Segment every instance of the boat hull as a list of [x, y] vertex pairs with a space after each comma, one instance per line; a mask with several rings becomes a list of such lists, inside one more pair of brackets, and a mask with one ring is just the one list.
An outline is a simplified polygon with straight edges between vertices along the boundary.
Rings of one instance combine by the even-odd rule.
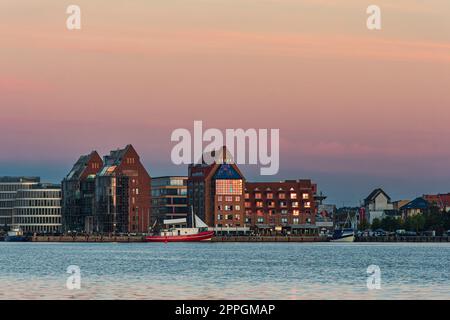
[[23, 242], [28, 241], [28, 238], [24, 236], [6, 236], [4, 239], [4, 241], [9, 242]]
[[329, 240], [332, 242], [354, 242], [355, 238], [355, 236], [353, 235], [348, 235], [350, 236], [345, 236], [340, 238], [334, 239]]
[[196, 234], [187, 235], [165, 236], [147, 236], [146, 239], [147, 242], [193, 242], [210, 241], [213, 235], [214, 235], [214, 231], [206, 231], [204, 232], [200, 232]]

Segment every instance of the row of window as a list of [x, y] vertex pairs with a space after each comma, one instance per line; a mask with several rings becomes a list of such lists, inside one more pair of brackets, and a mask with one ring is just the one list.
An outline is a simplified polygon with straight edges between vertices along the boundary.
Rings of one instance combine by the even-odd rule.
[[[294, 192], [289, 193], [287, 197], [286, 193], [282, 192], [283, 193], [277, 193], [278, 199], [285, 199], [288, 197], [291, 199], [298, 199], [298, 194]], [[301, 199], [306, 200], [310, 199], [310, 194], [308, 193], [302, 193]], [[257, 199], [262, 199], [262, 193], [258, 192], [255, 192], [254, 194], [254, 198]], [[269, 199], [274, 199], [274, 193], [266, 193], [266, 198]], [[250, 195], [249, 193], [245, 193], [245, 199], [250, 199]]]
[[15, 207], [13, 215], [28, 215], [32, 216], [33, 215], [60, 215], [61, 213], [61, 208], [16, 208]]
[[40, 216], [36, 217], [32, 217], [26, 216], [28, 217], [13, 217], [13, 224], [60, 224], [61, 222], [61, 217], [59, 216], [44, 216], [46, 217]]
[[240, 220], [240, 214], [236, 214], [235, 213], [234, 218], [232, 214], [228, 214], [222, 215], [224, 214], [219, 214], [218, 213], [217, 218], [219, 221], [222, 220], [233, 220], [233, 218], [236, 220]]
[[221, 211], [231, 211], [235, 210], [236, 211], [240, 211], [241, 209], [240, 205], [218, 205], [218, 210]]
[[[300, 212], [300, 210], [296, 209], [292, 210], [292, 211], [285, 209], [283, 209], [278, 212], [275, 210], [271, 209], [267, 211], [268, 212], [267, 213], [270, 215], [280, 214], [285, 215], [292, 213], [292, 215], [296, 216], [300, 215], [300, 213], [306, 214], [310, 214], [310, 213], [309, 209], [308, 211]], [[266, 211], [262, 210], [263, 209], [259, 209], [255, 211], [257, 215], [264, 215], [266, 212]], [[246, 209], [245, 213], [247, 214], [245, 215], [249, 215], [253, 214], [253, 211], [249, 209]]]
[[27, 200], [19, 199], [15, 201], [15, 207], [58, 207], [62, 204], [60, 199], [52, 199], [54, 200], [46, 199], [31, 199]]
[[[270, 200], [266, 202], [267, 207], [271, 208], [275, 208], [276, 206], [276, 202]], [[258, 207], [265, 207], [264, 202], [260, 200], [256, 200], [255, 202], [255, 206]], [[278, 207], [288, 207], [288, 202], [286, 201], [279, 201], [278, 203]], [[300, 206], [298, 201], [292, 201], [291, 203], [290, 201], [290, 206], [294, 208], [298, 208]], [[303, 203], [303, 207], [306, 208], [311, 208], [311, 202], [307, 201], [306, 201], [304, 202]], [[246, 208], [250, 208], [251, 204], [248, 200], [247, 202], [246, 200], [245, 205]]]
[[[270, 219], [268, 220], [263, 217], [259, 217], [256, 219], [256, 223], [262, 224], [265, 223], [270, 223], [274, 224], [275, 222], [275, 220], [274, 219]], [[292, 218], [292, 224], [300, 224], [301, 222], [302, 221], [298, 218]], [[286, 224], [290, 222], [289, 221], [288, 218], [281, 218], [280, 221], [282, 224]], [[251, 218], [246, 218], [245, 221], [246, 223], [251, 224]], [[311, 219], [309, 217], [306, 221], [307, 224], [311, 223]]]

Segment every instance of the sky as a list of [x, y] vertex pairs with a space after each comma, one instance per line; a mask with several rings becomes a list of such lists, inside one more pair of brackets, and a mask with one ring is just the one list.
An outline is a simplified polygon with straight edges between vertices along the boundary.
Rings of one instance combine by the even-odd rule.
[[[202, 120], [205, 128], [275, 128], [280, 130], [280, 172], [275, 176], [260, 176], [258, 166], [243, 167], [247, 180], [266, 181], [311, 178], [328, 198], [328, 202], [340, 205], [356, 205], [375, 188], [382, 187], [394, 199], [411, 199], [425, 193], [450, 192], [450, 4], [447, 0], [375, 0], [368, 2], [357, 0], [139, 0], [132, 1], [80, 0], [69, 1], [53, 0], [1, 0], [0, 6], [0, 175], [37, 175], [46, 181], [57, 182], [63, 178], [80, 155], [96, 150], [102, 155], [132, 143], [151, 176], [187, 174], [187, 167], [173, 165], [169, 156], [174, 144], [170, 139], [172, 131], [178, 128], [193, 129], [193, 120]], [[382, 30], [368, 30], [366, 8], [374, 3], [381, 8]], [[81, 30], [68, 30], [66, 9], [71, 3], [81, 7]]]

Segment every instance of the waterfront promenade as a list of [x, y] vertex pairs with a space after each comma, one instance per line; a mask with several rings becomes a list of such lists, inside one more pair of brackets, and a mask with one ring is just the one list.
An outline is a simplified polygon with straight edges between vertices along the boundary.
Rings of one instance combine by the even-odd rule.
[[[110, 242], [127, 243], [134, 243], [145, 242], [145, 236], [95, 236], [91, 235], [89, 236], [34, 236], [30, 238], [30, 241], [35, 242], [94, 242], [106, 243]], [[211, 239], [211, 242], [328, 242], [327, 237], [311, 236], [216, 236]], [[356, 237], [355, 242], [450, 242], [450, 237], [446, 236], [437, 236], [433, 237], [429, 236], [379, 236], [377, 237]]]

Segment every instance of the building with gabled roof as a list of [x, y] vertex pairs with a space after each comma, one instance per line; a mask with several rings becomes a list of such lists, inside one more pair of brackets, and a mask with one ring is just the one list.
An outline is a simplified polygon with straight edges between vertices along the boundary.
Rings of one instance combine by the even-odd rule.
[[378, 188], [373, 190], [364, 201], [365, 214], [367, 217], [369, 223], [372, 224], [373, 220], [376, 219], [382, 220], [385, 216], [385, 212], [388, 210], [393, 210], [393, 205], [390, 197], [382, 188]]
[[62, 182], [62, 224], [64, 232], [93, 232], [93, 219], [95, 208], [95, 179], [96, 175], [103, 165], [103, 162], [96, 150], [90, 153], [79, 157], [79, 158]]
[[216, 159], [210, 164], [205, 163], [205, 155], [203, 156], [202, 163], [189, 165], [188, 170], [188, 205], [192, 207], [194, 211], [208, 226], [225, 227], [243, 227], [245, 222], [244, 213], [244, 192], [245, 178], [231, 157], [225, 146], [218, 150], [210, 151], [207, 156], [211, 159]]
[[141, 162], [138, 154], [132, 145], [127, 145], [125, 148], [114, 150], [104, 157], [103, 166], [96, 175], [95, 184], [95, 201], [96, 205], [94, 219], [95, 231], [103, 233], [144, 233], [148, 232], [151, 212], [151, 178], [147, 171]]

